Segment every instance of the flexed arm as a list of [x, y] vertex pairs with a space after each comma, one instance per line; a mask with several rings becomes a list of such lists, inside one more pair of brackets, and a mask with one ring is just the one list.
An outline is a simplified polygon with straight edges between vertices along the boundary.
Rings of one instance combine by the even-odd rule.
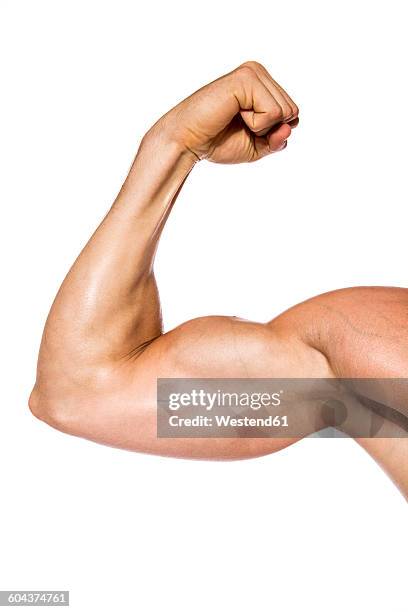
[[[133, 404], [140, 403], [140, 392], [130, 388], [135, 378], [147, 379], [146, 372], [139, 373], [146, 350], [156, 342], [162, 335], [159, 299], [153, 272], [153, 262], [159, 236], [178, 192], [195, 163], [203, 158], [218, 162], [233, 163], [253, 161], [284, 147], [292, 126], [296, 124], [298, 109], [289, 97], [260, 64], [249, 62], [203, 88], [182, 102], [158, 121], [144, 137], [129, 174], [114, 204], [74, 264], [62, 285], [47, 320], [39, 357], [37, 381], [30, 400], [30, 405], [34, 413], [54, 422], [70, 412], [84, 414], [87, 409], [77, 407], [97, 401], [99, 406], [117, 402], [112, 396], [116, 387], [127, 388]], [[152, 378], [155, 374], [156, 364], [148, 367]]]
[[89, 377], [92, 369], [99, 375], [100, 369], [136, 354], [149, 342], [161, 334], [160, 308], [153, 272], [153, 259], [161, 231], [179, 190], [196, 161], [203, 158], [229, 163], [252, 161], [283, 147], [297, 116], [297, 107], [259, 64], [248, 63], [203, 88], [178, 105], [156, 123], [144, 137], [129, 174], [113, 206], [74, 264], [62, 285], [48, 318], [40, 354], [37, 391], [43, 399], [56, 392], [56, 379], [69, 377], [70, 385]]
[[156, 382], [158, 377], [262, 378], [277, 377], [371, 377], [408, 376], [407, 290], [395, 288], [358, 288], [342, 290], [314, 298], [291, 309], [268, 324], [260, 324], [229, 317], [207, 317], [190, 321], [167, 333], [162, 332], [159, 300], [153, 272], [153, 261], [159, 237], [178, 192], [196, 162], [201, 159], [222, 163], [250, 162], [282, 149], [297, 121], [298, 109], [291, 99], [259, 63], [249, 62], [203, 88], [182, 102], [158, 121], [144, 137], [129, 174], [114, 204], [74, 264], [61, 287], [48, 317], [39, 356], [37, 380], [30, 399], [30, 408], [37, 417], [66, 432], [125, 449], [188, 457], [221, 458], [244, 458], [272, 452], [292, 443], [297, 439], [158, 439], [156, 433]]

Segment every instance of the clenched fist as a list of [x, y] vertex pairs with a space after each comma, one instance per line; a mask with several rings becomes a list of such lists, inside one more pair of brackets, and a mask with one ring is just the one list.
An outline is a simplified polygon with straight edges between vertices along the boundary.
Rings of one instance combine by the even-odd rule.
[[184, 149], [190, 151], [198, 159], [205, 159], [219, 163], [233, 163], [250, 162], [285, 148], [291, 129], [298, 124], [298, 107], [290, 97], [261, 64], [251, 61], [243, 64], [234, 70], [202, 88], [184, 100], [162, 117], [149, 131], [155, 133], [160, 132], [161, 136], [176, 142]]

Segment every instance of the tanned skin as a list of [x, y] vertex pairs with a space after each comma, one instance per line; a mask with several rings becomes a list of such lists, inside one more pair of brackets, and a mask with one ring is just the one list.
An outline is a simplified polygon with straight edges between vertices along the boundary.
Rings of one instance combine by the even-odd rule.
[[[159, 377], [261, 378], [318, 377], [408, 377], [408, 290], [403, 288], [355, 287], [323, 294], [298, 305], [265, 324], [224, 316], [205, 317], [191, 320], [163, 334], [159, 297], [153, 270], [154, 257], [162, 229], [186, 177], [200, 160], [222, 163], [252, 162], [283, 149], [298, 121], [298, 106], [260, 63], [248, 62], [199, 90], [164, 115], [144, 136], [130, 171], [113, 205], [71, 268], [58, 293], [46, 323], [39, 356], [37, 379], [29, 401], [31, 411], [40, 419], [65, 432], [124, 449], [177, 457], [216, 459], [243, 459], [275, 452], [297, 441], [293, 438], [163, 439], [156, 436], [156, 382]], [[408, 497], [408, 438], [358, 439], [394, 480]]]

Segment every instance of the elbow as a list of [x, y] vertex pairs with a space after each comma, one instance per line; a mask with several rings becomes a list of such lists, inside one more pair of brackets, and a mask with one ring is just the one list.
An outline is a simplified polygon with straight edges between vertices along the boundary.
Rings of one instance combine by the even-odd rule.
[[28, 399], [28, 406], [30, 411], [36, 418], [53, 427], [66, 433], [70, 433], [74, 425], [72, 412], [70, 417], [63, 401], [49, 398], [36, 383]]
[[30, 394], [28, 401], [28, 406], [33, 416], [43, 421], [46, 421], [46, 416], [45, 403], [41, 401], [41, 394], [36, 384]]
[[28, 400], [28, 406], [32, 414], [38, 419], [52, 427], [68, 434], [85, 437], [92, 436], [94, 429], [98, 422], [98, 418], [109, 410], [109, 404], [112, 398], [112, 389], [118, 389], [118, 379], [113, 377], [110, 369], [104, 368], [90, 370], [83, 370], [81, 378], [73, 380], [69, 377], [50, 375], [42, 375], [38, 377]]

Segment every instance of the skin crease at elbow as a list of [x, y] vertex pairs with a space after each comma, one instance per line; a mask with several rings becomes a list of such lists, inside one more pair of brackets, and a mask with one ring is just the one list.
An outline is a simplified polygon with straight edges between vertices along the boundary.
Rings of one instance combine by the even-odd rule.
[[[284, 150], [299, 122], [299, 108], [261, 63], [249, 61], [196, 91], [159, 119], [143, 137], [130, 171], [115, 201], [73, 265], [60, 288], [48, 316], [39, 353], [36, 382], [28, 402], [33, 415], [64, 432], [123, 449], [177, 457], [211, 459], [245, 459], [275, 452], [296, 442], [296, 438], [208, 438], [182, 439], [158, 438], [156, 432], [156, 378], [314, 378], [323, 377], [408, 378], [408, 289], [397, 287], [351, 287], [319, 295], [293, 307], [266, 324], [225, 316], [202, 317], [185, 323], [168, 332], [163, 333], [159, 296], [154, 274], [154, 258], [161, 233], [182, 186], [196, 164], [204, 160], [220, 164], [250, 163]], [[408, 498], [408, 438], [395, 436], [386, 438], [356, 438], [399, 487], [400, 491]]]

